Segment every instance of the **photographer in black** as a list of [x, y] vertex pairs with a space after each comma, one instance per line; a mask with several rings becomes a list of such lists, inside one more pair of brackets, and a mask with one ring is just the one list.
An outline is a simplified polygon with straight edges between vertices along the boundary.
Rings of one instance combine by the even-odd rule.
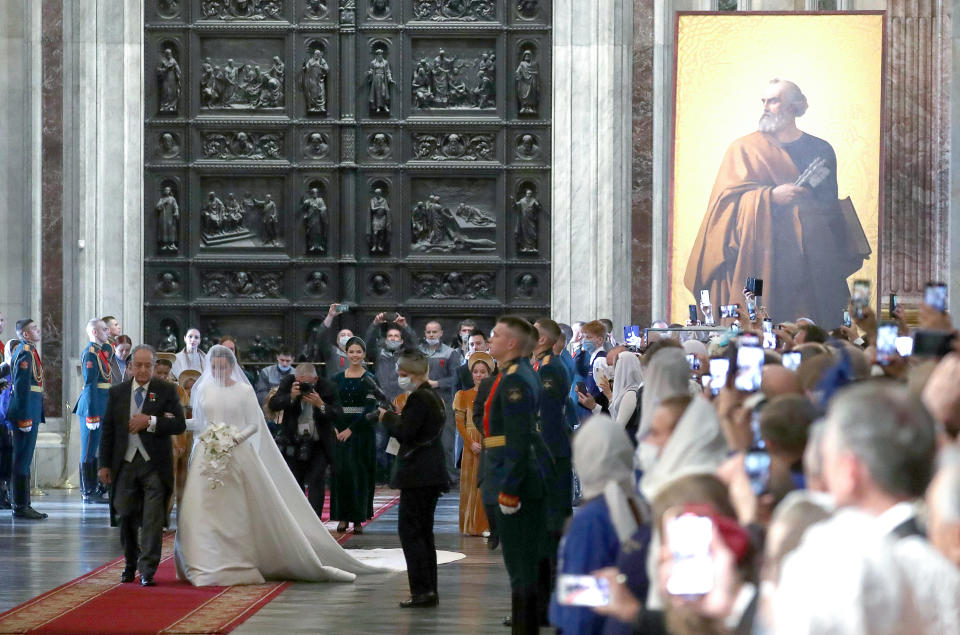
[[434, 518], [437, 502], [441, 494], [450, 488], [441, 436], [445, 423], [445, 407], [441, 398], [427, 380], [428, 364], [425, 356], [420, 351], [405, 351], [396, 364], [401, 389], [412, 390], [400, 415], [379, 406], [380, 418], [392, 436], [400, 442], [394, 473], [390, 485], [401, 490], [398, 517], [398, 533], [406, 561], [411, 598], [400, 603], [401, 608], [432, 607], [438, 605], [437, 580], [437, 563], [434, 536]]
[[328, 468], [335, 470], [333, 459], [333, 449], [336, 442], [334, 423], [343, 413], [336, 385], [328, 380], [318, 377], [315, 367], [308, 363], [301, 363], [295, 369], [294, 374], [283, 377], [275, 394], [269, 402], [269, 409], [279, 413], [280, 432], [277, 437], [278, 446], [298, 484], [306, 490], [309, 502], [319, 518], [322, 513], [325, 495], [325, 474]]

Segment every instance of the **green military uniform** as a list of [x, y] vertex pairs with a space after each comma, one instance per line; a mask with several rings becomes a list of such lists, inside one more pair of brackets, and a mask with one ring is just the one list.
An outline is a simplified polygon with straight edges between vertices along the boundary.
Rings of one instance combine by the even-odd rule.
[[546, 532], [539, 567], [539, 579], [538, 596], [542, 621], [545, 621], [556, 573], [558, 547], [565, 523], [572, 513], [572, 491], [571, 430], [567, 422], [566, 411], [571, 384], [567, 370], [559, 358], [545, 352], [537, 356], [534, 368], [538, 373], [542, 388], [539, 413], [541, 435], [553, 462], [553, 471], [546, 481]]
[[[512, 591], [512, 628], [514, 633], [536, 632], [539, 622], [537, 607], [538, 566], [545, 534], [544, 482], [537, 464], [537, 448], [540, 442], [537, 424], [541, 388], [539, 380], [528, 359], [519, 358], [504, 364], [487, 400], [483, 422], [484, 432], [484, 455], [481, 487], [484, 504], [497, 506], [496, 521]], [[504, 514], [498, 506], [521, 507], [514, 514]]]

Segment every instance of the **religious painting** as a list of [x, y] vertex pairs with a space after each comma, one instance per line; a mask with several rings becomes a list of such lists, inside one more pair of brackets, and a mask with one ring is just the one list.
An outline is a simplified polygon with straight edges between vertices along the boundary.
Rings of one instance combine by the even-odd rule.
[[688, 318], [688, 305], [701, 304], [702, 293], [707, 290], [712, 307], [745, 303], [744, 288], [748, 277], [763, 279], [762, 302], [776, 323], [807, 316], [825, 328], [838, 327], [850, 299], [849, 287], [856, 278], [870, 280], [875, 290], [880, 268], [878, 248], [882, 182], [882, 125], [884, 16], [881, 12], [799, 13], [678, 14], [676, 34], [675, 103], [668, 266], [670, 321], [684, 323]]

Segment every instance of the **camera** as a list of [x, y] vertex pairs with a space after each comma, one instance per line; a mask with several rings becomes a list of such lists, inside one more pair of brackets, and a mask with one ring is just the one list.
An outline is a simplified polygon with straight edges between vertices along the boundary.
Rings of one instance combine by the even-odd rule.
[[376, 402], [376, 409], [365, 415], [365, 419], [371, 423], [377, 423], [379, 419], [379, 409], [381, 408], [389, 412], [393, 412], [393, 405], [377, 383], [366, 375], [363, 380], [364, 384], [370, 389], [370, 394], [366, 398]]
[[315, 387], [313, 383], [309, 382], [299, 382], [299, 388], [301, 395], [305, 395], [315, 391]]

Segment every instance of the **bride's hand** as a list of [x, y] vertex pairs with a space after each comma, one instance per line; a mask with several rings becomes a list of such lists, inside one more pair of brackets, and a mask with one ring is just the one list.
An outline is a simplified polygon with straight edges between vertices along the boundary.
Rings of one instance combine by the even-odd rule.
[[337, 433], [337, 439], [341, 442], [345, 442], [349, 439], [352, 434], [352, 430], [348, 428], [344, 430]]

